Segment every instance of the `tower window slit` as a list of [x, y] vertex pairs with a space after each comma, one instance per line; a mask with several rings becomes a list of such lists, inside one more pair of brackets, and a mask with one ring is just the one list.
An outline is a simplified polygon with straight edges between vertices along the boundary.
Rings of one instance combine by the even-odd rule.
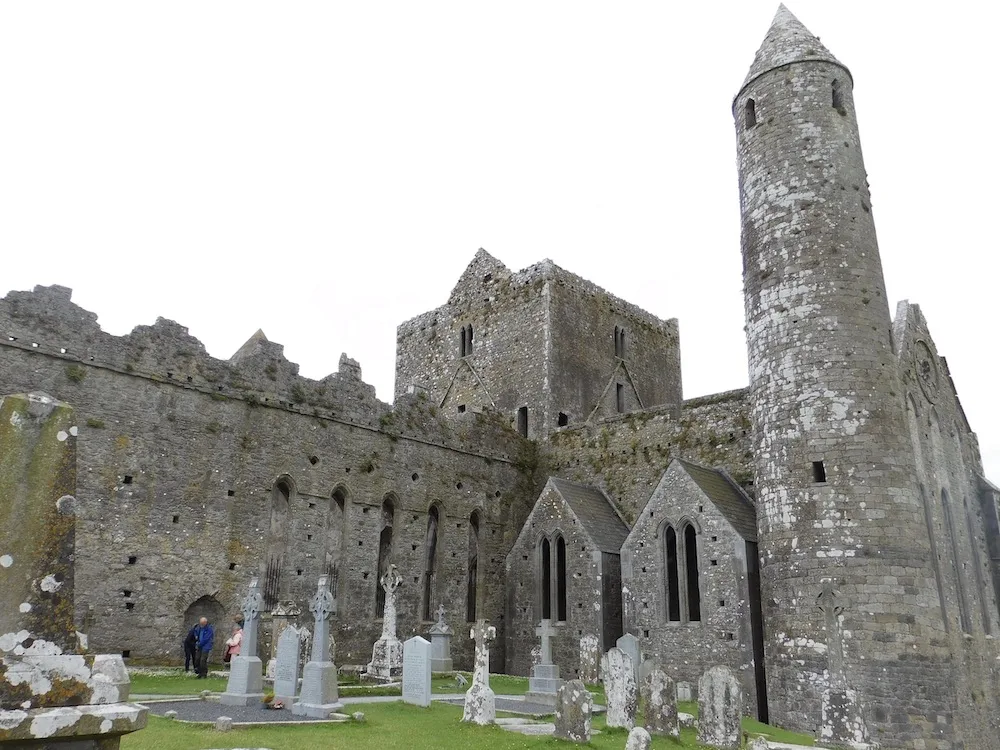
[[746, 101], [744, 109], [744, 120], [745, 130], [749, 130], [757, 125], [757, 121], [755, 107], [755, 100], [751, 98]]
[[821, 460], [812, 462], [812, 471], [814, 483], [825, 483], [827, 480], [826, 472], [824, 462]]

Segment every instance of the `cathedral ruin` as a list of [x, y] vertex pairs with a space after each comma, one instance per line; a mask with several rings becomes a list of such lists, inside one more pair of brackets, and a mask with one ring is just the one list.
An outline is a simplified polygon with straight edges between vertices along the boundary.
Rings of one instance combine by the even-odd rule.
[[[97, 651], [160, 662], [179, 659], [182, 636], [194, 618], [232, 619], [250, 576], [260, 576], [266, 608], [293, 601], [304, 611], [320, 574], [332, 581], [338, 662], [362, 665], [382, 630], [381, 572], [397, 565], [400, 638], [427, 633], [443, 603], [456, 634], [480, 618], [497, 627], [493, 671], [527, 675], [539, 620], [554, 621], [552, 657], [568, 680], [578, 674], [580, 637], [595, 634], [603, 652], [629, 632], [675, 681], [696, 686], [702, 672], [721, 663], [740, 674], [751, 713], [782, 726], [822, 736], [831, 711], [850, 712], [853, 737], [825, 736], [833, 743], [913, 748], [989, 748], [1000, 733], [1000, 490], [985, 478], [977, 442], [919, 306], [903, 301], [890, 316], [853, 99], [852, 74], [782, 5], [733, 101], [739, 174], [749, 387], [694, 399], [683, 399], [678, 321], [658, 318], [547, 260], [516, 272], [480, 249], [443, 304], [398, 326], [394, 404], [379, 402], [357, 363], [343, 355], [338, 371], [317, 382], [304, 377], [260, 331], [227, 361], [212, 358], [182, 325], [162, 319], [120, 337], [107, 334], [64, 286], [38, 287], [0, 299], [0, 393], [43, 392], [72, 405], [78, 417], [77, 625]], [[455, 667], [471, 666], [472, 643], [455, 638]]]

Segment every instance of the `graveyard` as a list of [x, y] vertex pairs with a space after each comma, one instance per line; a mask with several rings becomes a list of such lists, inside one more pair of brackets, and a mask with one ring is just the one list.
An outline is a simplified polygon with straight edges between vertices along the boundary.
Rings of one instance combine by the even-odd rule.
[[750, 385], [744, 389], [684, 399], [677, 319], [661, 319], [546, 260], [515, 272], [480, 248], [445, 304], [402, 323], [397, 330], [396, 400], [383, 404], [346, 353], [337, 372], [313, 382], [259, 330], [229, 360], [215, 360], [185, 326], [163, 319], [122, 336], [111, 335], [59, 284], [7, 295], [0, 307], [0, 750], [399, 748], [648, 748], [996, 750], [1000, 716], [1000, 489], [986, 479], [975, 435], [919, 307], [904, 300], [890, 318], [848, 70], [782, 5], [733, 104], [738, 150]]

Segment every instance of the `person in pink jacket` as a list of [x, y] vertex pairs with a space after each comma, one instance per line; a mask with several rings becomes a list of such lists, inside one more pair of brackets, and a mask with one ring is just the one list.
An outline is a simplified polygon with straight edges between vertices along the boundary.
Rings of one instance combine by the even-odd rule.
[[226, 649], [224, 657], [224, 662], [229, 663], [231, 658], [240, 654], [243, 632], [239, 624], [233, 625], [233, 633], [226, 641]]

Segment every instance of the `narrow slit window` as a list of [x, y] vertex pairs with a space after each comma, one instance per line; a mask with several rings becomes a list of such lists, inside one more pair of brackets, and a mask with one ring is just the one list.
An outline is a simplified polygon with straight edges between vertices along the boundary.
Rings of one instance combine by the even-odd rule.
[[616, 407], [618, 413], [625, 413], [625, 392], [624, 385], [619, 382], [616, 386]]
[[842, 89], [840, 81], [835, 79], [832, 83], [831, 90], [832, 107], [842, 115], [846, 114]]
[[467, 622], [475, 622], [477, 618], [478, 565], [479, 539], [479, 517], [478, 512], [474, 511], [470, 518], [468, 543], [469, 547], [467, 569], [466, 603], [467, 617]]
[[523, 437], [528, 438], [528, 406], [523, 406], [518, 409], [517, 416], [517, 429], [519, 434]]
[[464, 357], [467, 353], [467, 327], [463, 326], [460, 333], [460, 356]]
[[568, 415], [564, 413], [560, 412], [558, 415], [558, 426], [562, 427], [568, 425]]
[[684, 530], [685, 570], [687, 580], [688, 610], [688, 621], [693, 622], [700, 621], [700, 593], [697, 550], [697, 534], [693, 526], [688, 524]]
[[812, 464], [813, 481], [816, 483], [825, 483], [827, 479], [824, 461], [820, 460], [821, 461], [813, 461]]
[[665, 583], [667, 606], [667, 622], [680, 622], [680, 610], [678, 564], [676, 531], [668, 525], [664, 534], [665, 539], [666, 579]]
[[474, 350], [474, 341], [473, 326], [470, 324], [467, 331], [466, 350], [466, 355], [471, 355]]
[[745, 131], [754, 128], [757, 124], [756, 112], [754, 99], [751, 98], [746, 101], [744, 111]]
[[561, 622], [565, 622], [567, 618], [567, 585], [566, 562], [566, 545], [564, 540], [561, 536], [557, 541], [556, 546], [556, 583], [557, 605], [557, 620]]
[[551, 550], [548, 538], [543, 538], [541, 543], [540, 564], [541, 581], [542, 615], [541, 619], [551, 619]]

